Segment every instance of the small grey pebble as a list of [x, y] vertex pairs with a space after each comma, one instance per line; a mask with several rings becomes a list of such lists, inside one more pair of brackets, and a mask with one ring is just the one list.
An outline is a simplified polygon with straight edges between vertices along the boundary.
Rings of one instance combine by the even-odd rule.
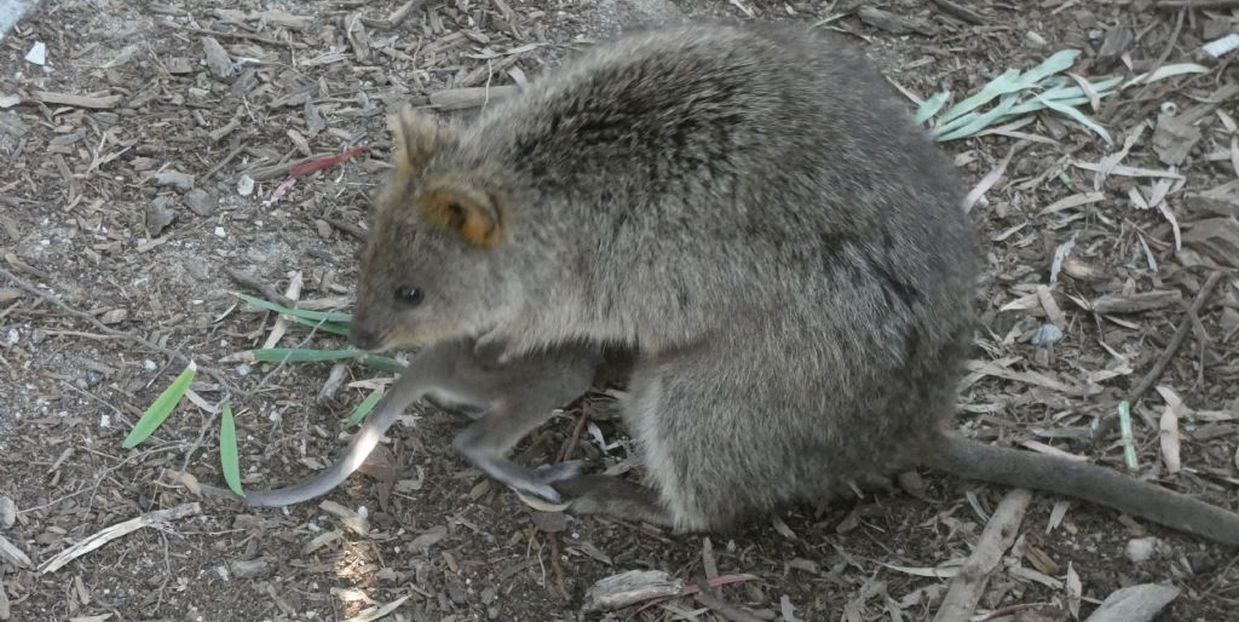
[[118, 324], [124, 321], [128, 318], [128, 311], [123, 308], [115, 308], [107, 311], [100, 316], [100, 321], [106, 325], [111, 325]]
[[0, 528], [9, 529], [15, 524], [17, 508], [12, 499], [6, 496], [0, 496]]
[[1126, 549], [1126, 556], [1133, 562], [1139, 564], [1154, 558], [1161, 544], [1157, 537], [1144, 537], [1130, 540], [1127, 544]]
[[169, 168], [157, 173], [154, 178], [156, 185], [172, 187], [184, 191], [192, 190], [194, 186], [194, 179], [191, 175]]
[[318, 235], [324, 240], [330, 240], [333, 230], [330, 224], [321, 219], [315, 219], [315, 225]]
[[217, 203], [206, 191], [199, 188], [196, 188], [189, 191], [185, 196], [185, 202], [189, 209], [196, 215], [205, 217], [211, 215], [216, 211]]
[[449, 580], [446, 585], [446, 589], [448, 596], [452, 602], [459, 605], [464, 604], [468, 601], [468, 592], [461, 582], [452, 580]]
[[249, 175], [244, 174], [243, 173], [237, 182], [237, 188], [238, 194], [244, 197], [248, 196], [253, 193], [255, 182]]
[[173, 208], [175, 201], [172, 197], [160, 196], [147, 205], [145, 212], [145, 223], [150, 235], [157, 237], [176, 219], [177, 214]]
[[1063, 338], [1063, 333], [1056, 325], [1047, 323], [1040, 326], [1033, 335], [1030, 341], [1034, 346], [1045, 347], [1053, 344], [1059, 341]]

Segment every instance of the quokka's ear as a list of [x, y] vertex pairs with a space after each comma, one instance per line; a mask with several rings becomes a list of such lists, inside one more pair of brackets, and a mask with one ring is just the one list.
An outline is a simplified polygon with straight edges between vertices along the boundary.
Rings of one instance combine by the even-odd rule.
[[388, 117], [388, 126], [392, 136], [393, 148], [393, 165], [402, 173], [409, 173], [423, 166], [441, 145], [448, 132], [447, 128], [441, 128], [433, 116], [415, 110], [406, 103], [395, 114]]
[[417, 205], [426, 220], [430, 223], [453, 230], [467, 243], [477, 248], [491, 250], [499, 246], [505, 234], [505, 220], [506, 210], [491, 195], [463, 182], [456, 182], [429, 188], [418, 200]]

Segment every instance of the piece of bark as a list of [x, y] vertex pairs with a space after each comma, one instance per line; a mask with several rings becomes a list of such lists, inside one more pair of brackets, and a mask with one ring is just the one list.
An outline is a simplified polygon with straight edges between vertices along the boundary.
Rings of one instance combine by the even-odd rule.
[[1239, 218], [1239, 195], [1232, 195], [1232, 197], [1217, 197], [1204, 194], [1190, 194], [1185, 197], [1185, 204], [1190, 212], [1195, 215], [1214, 217], [1230, 217]]
[[1129, 26], [1115, 25], [1108, 29], [1098, 51], [1095, 63], [1097, 70], [1104, 71], [1112, 67], [1131, 46], [1134, 42], [1134, 32]]
[[989, 21], [985, 16], [977, 12], [971, 8], [958, 3], [953, 0], [933, 0], [933, 4], [939, 8], [942, 12], [969, 23], [976, 25], [986, 25]]
[[1239, 0], [1159, 0], [1155, 6], [1157, 9], [1167, 11], [1177, 11], [1181, 9], [1188, 8], [1200, 10], [1210, 10], [1215, 9], [1219, 10], [1239, 8]]
[[997, 507], [982, 532], [973, 551], [951, 583], [947, 593], [934, 619], [935, 622], [953, 622], [970, 618], [984, 592], [990, 575], [999, 566], [1003, 555], [1013, 544], [1032, 496], [1029, 490], [1016, 488], [1007, 493]]
[[167, 196], [161, 196], [155, 198], [151, 203], [147, 204], [145, 211], [145, 222], [147, 229], [152, 237], [157, 237], [177, 218], [177, 213], [173, 208], [175, 204], [175, 200]]
[[1219, 106], [1232, 102], [1239, 94], [1239, 82], [1221, 87], [1211, 95], [1207, 101], [1195, 105], [1181, 112], [1177, 117], [1182, 123], [1194, 123], [1212, 114]]
[[208, 36], [202, 37], [202, 42], [206, 64], [213, 74], [220, 79], [227, 79], [233, 74], [233, 65], [230, 56], [216, 38]]
[[1104, 295], [1092, 301], [1092, 310], [1099, 314], [1126, 313], [1136, 313], [1163, 308], [1177, 304], [1182, 300], [1182, 294], [1177, 290], [1155, 290], [1127, 295]]
[[896, 14], [869, 6], [864, 6], [858, 9], [857, 14], [861, 21], [870, 26], [896, 35], [911, 34], [918, 34], [929, 36], [936, 34], [937, 29], [925, 21]]
[[608, 611], [622, 608], [651, 599], [679, 595], [683, 586], [682, 582], [671, 578], [666, 572], [657, 570], [633, 570], [606, 577], [598, 581], [586, 591], [583, 607], [584, 612]]
[[47, 104], [55, 104], [88, 109], [110, 109], [116, 107], [121, 99], [121, 95], [112, 95], [95, 97], [45, 91], [35, 91], [31, 94], [34, 100]]
[[1239, 220], [1233, 218], [1215, 218], [1198, 221], [1193, 224], [1190, 230], [1183, 235], [1184, 244], [1206, 255], [1221, 264], [1233, 268], [1239, 268]]
[[1193, 148], [1202, 137], [1201, 131], [1193, 125], [1185, 122], [1177, 116], [1163, 113], [1159, 115], [1156, 127], [1153, 136], [1153, 148], [1162, 162], [1168, 165], [1179, 165], [1183, 163]]
[[429, 99], [431, 106], [444, 111], [462, 110], [481, 106], [490, 101], [496, 101], [517, 92], [517, 87], [508, 85], [503, 86], [458, 88], [440, 91], [430, 94]]

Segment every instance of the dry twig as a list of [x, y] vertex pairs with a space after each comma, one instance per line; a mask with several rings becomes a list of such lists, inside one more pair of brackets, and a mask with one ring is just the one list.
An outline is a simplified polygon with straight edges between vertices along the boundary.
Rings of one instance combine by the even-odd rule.
[[998, 566], [1004, 552], [1013, 545], [1027, 507], [1031, 501], [1032, 493], [1024, 489], [1012, 489], [1002, 500], [986, 525], [973, 551], [953, 580], [935, 618], [934, 622], [950, 622], [969, 619], [983, 593], [990, 574]]
[[557, 592], [564, 601], [571, 601], [571, 595], [567, 589], [561, 564], [559, 559], [560, 555], [560, 547], [556, 533], [547, 533], [551, 554], [550, 561], [554, 578], [554, 584]]
[[1216, 9], [1221, 10], [1239, 8], [1239, 0], [1159, 0], [1155, 6], [1159, 10], [1169, 11], [1183, 9]]
[[977, 25], [983, 25], [988, 23], [986, 17], [970, 8], [958, 3], [953, 0], [933, 0], [933, 4], [939, 8], [944, 13], [952, 16], [969, 23]]
[[106, 528], [76, 543], [42, 564], [38, 570], [39, 574], [46, 574], [57, 570], [77, 558], [101, 547], [110, 541], [122, 537], [139, 529], [151, 526], [162, 527], [168, 522], [201, 513], [199, 503], [189, 503], [162, 510], [156, 510]]
[[1172, 338], [1147, 374], [1142, 379], [1127, 398], [1133, 407], [1140, 398], [1158, 381], [1186, 338], [1193, 324], [1193, 318], [1197, 317], [1203, 308], [1211, 293], [1223, 276], [1222, 272], [1218, 271], [1211, 274], [1200, 289]]
[[[1147, 373], [1130, 393], [1125, 401], [1133, 408], [1143, 396], [1161, 377], [1168, 365], [1182, 345], [1213, 290], [1224, 274], [1219, 271], [1211, 274], [1201, 287], [1176, 331], [1161, 354]], [[1120, 421], [1116, 413], [1108, 413], [1093, 426], [1091, 442], [1095, 444], [1107, 435]]]
[[121, 101], [121, 95], [113, 95], [96, 97], [44, 91], [36, 91], [31, 94], [35, 101], [47, 104], [54, 104], [91, 109], [110, 109], [116, 107]]
[[352, 236], [359, 240], [364, 242], [367, 237], [365, 230], [354, 224], [337, 218], [329, 217], [323, 217], [323, 220], [331, 226]]
[[240, 39], [245, 40], [272, 45], [286, 47], [305, 47], [304, 44], [290, 42], [286, 42], [271, 38], [244, 32], [232, 32], [198, 28], [181, 25], [169, 22], [163, 22], [164, 26], [195, 34], [215, 37]]
[[252, 275], [240, 271], [224, 265], [224, 269], [228, 276], [239, 284], [250, 287], [263, 296], [267, 301], [275, 302], [285, 307], [296, 308], [296, 303], [284, 295], [280, 294], [269, 285]]

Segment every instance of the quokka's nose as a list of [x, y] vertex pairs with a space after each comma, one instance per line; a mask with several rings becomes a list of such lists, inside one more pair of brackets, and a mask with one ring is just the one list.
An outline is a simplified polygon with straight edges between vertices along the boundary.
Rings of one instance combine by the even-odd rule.
[[378, 332], [371, 329], [364, 328], [354, 325], [351, 329], [349, 335], [350, 342], [357, 348], [365, 350], [374, 350], [379, 344], [380, 338]]

